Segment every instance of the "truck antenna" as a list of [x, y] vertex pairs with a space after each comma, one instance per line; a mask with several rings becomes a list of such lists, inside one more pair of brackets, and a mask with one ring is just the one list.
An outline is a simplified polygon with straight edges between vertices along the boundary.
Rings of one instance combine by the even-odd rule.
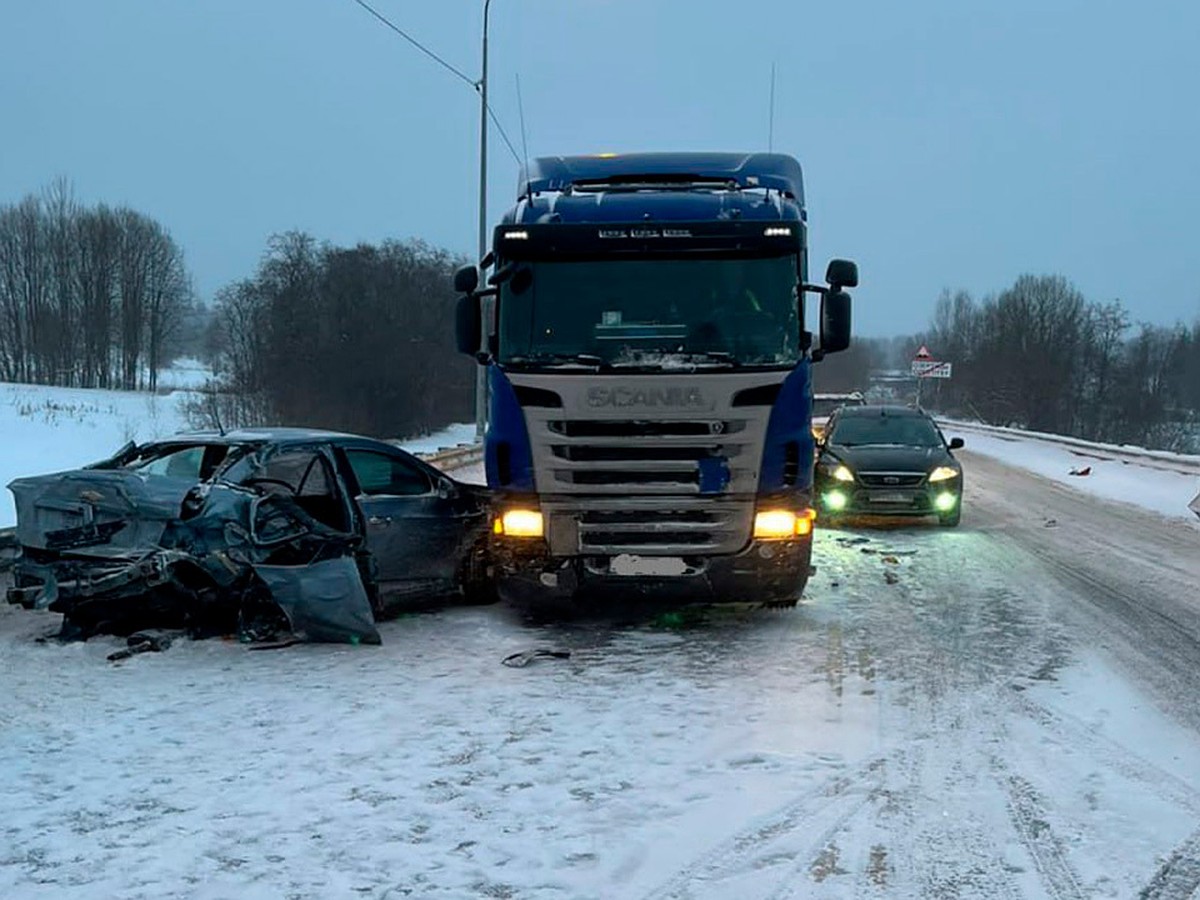
[[769, 125], [768, 152], [773, 152], [775, 101], [776, 69], [776, 65], [773, 61], [771, 68], [769, 99]]
[[520, 76], [519, 71], [516, 75], [516, 86], [522, 141], [523, 160], [526, 172], [527, 174], [529, 169], [527, 134], [525, 117], [523, 107], [523, 102]]

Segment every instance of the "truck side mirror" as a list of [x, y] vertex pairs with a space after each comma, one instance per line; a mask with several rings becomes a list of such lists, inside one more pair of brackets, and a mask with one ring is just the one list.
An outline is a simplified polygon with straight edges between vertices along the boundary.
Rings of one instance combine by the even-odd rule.
[[473, 356], [479, 353], [481, 341], [481, 303], [479, 295], [472, 293], [467, 293], [458, 300], [456, 310], [456, 339], [459, 352]]
[[964, 440], [960, 437], [953, 437], [948, 444], [950, 450], [955, 450], [963, 448], [965, 444]]
[[850, 345], [851, 329], [851, 296], [842, 290], [830, 290], [822, 298], [820, 314], [820, 350], [825, 354], [842, 351]]
[[859, 280], [857, 265], [853, 261], [842, 259], [833, 259], [828, 264], [825, 281], [836, 289], [846, 287], [853, 288], [858, 286]]
[[453, 281], [455, 291], [461, 294], [469, 294], [474, 292], [478, 286], [479, 280], [479, 272], [476, 266], [472, 265], [465, 265], [456, 270]]

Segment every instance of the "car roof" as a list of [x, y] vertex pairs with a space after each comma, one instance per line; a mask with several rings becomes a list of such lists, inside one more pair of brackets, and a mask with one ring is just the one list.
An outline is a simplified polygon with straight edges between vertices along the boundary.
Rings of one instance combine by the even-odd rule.
[[319, 442], [372, 444], [397, 449], [402, 449], [395, 444], [375, 438], [354, 434], [311, 428], [274, 426], [258, 428], [242, 428], [223, 432], [212, 430], [186, 432], [146, 442], [147, 445], [183, 443], [204, 444], [287, 444]]
[[883, 417], [932, 419], [924, 410], [911, 407], [896, 405], [862, 405], [843, 407], [838, 414], [840, 418], [849, 417]]

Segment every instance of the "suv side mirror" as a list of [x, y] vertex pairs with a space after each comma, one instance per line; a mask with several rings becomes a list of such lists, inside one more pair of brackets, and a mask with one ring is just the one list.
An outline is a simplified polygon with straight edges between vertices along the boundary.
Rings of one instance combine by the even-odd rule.
[[823, 355], [844, 350], [850, 345], [851, 331], [851, 296], [842, 290], [830, 290], [822, 298], [820, 313], [820, 349]]
[[455, 272], [453, 281], [455, 291], [461, 294], [469, 294], [474, 292], [478, 286], [479, 280], [479, 272], [476, 266], [472, 265], [464, 265]]
[[960, 437], [953, 437], [948, 444], [950, 450], [955, 450], [963, 448], [965, 444], [964, 440]]
[[458, 300], [456, 310], [456, 335], [457, 349], [462, 353], [475, 356], [480, 352], [481, 336], [481, 304], [480, 297], [473, 293], [467, 293]]
[[854, 288], [858, 286], [859, 280], [857, 265], [853, 261], [842, 259], [834, 259], [829, 262], [826, 273], [826, 281], [836, 290], [845, 287]]

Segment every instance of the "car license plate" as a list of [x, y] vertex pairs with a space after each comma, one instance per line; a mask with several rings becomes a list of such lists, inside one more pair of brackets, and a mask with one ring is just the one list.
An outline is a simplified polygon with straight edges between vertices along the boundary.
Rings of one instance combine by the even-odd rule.
[[882, 492], [880, 493], [871, 494], [869, 498], [872, 503], [905, 504], [911, 503], [915, 496], [910, 492]]
[[620, 576], [646, 576], [669, 577], [683, 575], [689, 568], [681, 557], [647, 557], [630, 554], [619, 554], [610, 561], [609, 573]]

